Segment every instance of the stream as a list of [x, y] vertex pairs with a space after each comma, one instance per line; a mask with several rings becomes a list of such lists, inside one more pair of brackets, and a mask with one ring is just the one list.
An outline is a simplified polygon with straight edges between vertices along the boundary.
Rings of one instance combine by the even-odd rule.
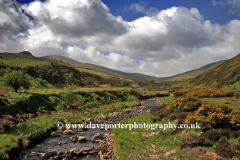
[[[58, 137], [51, 137], [37, 144], [33, 148], [28, 148], [22, 151], [21, 152], [18, 157], [15, 157], [16, 160], [39, 160], [44, 153], [52, 151], [56, 151], [57, 153], [62, 152], [62, 154], [56, 154], [59, 155], [57, 159], [65, 159], [69, 153], [65, 152], [74, 148], [78, 148], [82, 150], [87, 150], [90, 148], [93, 153], [84, 155], [80, 158], [78, 157], [70, 156], [66, 159], [81, 160], [99, 160], [100, 158], [98, 153], [101, 148], [99, 142], [92, 142], [91, 140], [95, 134], [99, 133], [103, 135], [110, 134], [111, 130], [110, 128], [106, 130], [97, 128], [95, 129], [90, 129], [86, 131], [82, 131], [81, 129], [75, 129], [73, 134], [66, 135], [62, 135]], [[141, 102], [142, 106], [132, 108], [128, 108], [120, 112], [116, 112], [87, 119], [85, 120], [85, 124], [88, 124], [90, 122], [93, 124], [118, 124], [122, 120], [126, 118], [132, 118], [140, 114], [148, 112], [153, 109], [157, 107], [162, 104], [157, 104], [157, 98], [153, 98], [151, 99], [146, 99]], [[74, 142], [69, 138], [75, 136], [82, 136], [86, 137], [86, 142]], [[59, 142], [63, 143], [59, 146]]]

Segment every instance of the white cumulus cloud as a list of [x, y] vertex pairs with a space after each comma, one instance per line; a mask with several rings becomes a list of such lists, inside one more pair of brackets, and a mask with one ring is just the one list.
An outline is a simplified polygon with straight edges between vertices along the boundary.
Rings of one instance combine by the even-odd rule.
[[232, 57], [239, 53], [240, 35], [240, 20], [233, 20], [224, 25], [212, 24], [209, 20], [205, 20], [197, 8], [173, 7], [159, 11], [153, 8], [148, 9], [145, 4], [134, 4], [129, 7], [137, 12], [143, 12], [147, 15], [129, 22], [124, 20], [122, 17], [113, 15], [109, 12], [109, 8], [100, 0], [60, 0], [34, 1], [30, 4], [20, 5], [14, 0], [0, 1], [0, 51], [13, 51], [18, 52], [24, 50], [30, 51], [34, 56], [59, 55], [63, 55], [85, 63], [91, 63], [126, 72], [139, 73], [161, 77], [169, 76], [197, 68], [215, 61]]

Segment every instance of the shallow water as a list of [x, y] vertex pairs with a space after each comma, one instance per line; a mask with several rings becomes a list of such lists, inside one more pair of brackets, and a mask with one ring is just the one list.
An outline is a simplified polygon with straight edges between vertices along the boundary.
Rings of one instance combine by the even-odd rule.
[[[55, 150], [57, 152], [61, 151], [63, 152], [68, 151], [74, 148], [79, 148], [81, 149], [90, 148], [93, 146], [96, 150], [99, 146], [100, 145], [96, 142], [92, 142], [90, 141], [94, 135], [95, 133], [106, 134], [106, 132], [110, 132], [111, 131], [110, 127], [108, 130], [92, 129], [90, 129], [87, 131], [74, 130], [77, 131], [73, 134], [67, 135], [63, 135], [59, 137], [53, 138], [49, 138], [31, 148], [23, 150], [20, 154], [16, 159], [19, 160], [39, 160], [42, 155], [47, 151], [53, 151]], [[142, 113], [128, 113], [126, 114], [112, 118], [108, 118], [107, 121], [111, 121], [117, 124], [118, 124], [120, 120], [124, 119], [127, 116], [131, 118], [132, 118]], [[86, 137], [87, 141], [87, 142], [83, 143], [77, 142], [72, 142], [69, 138], [76, 135], [80, 135]], [[147, 99], [145, 105], [148, 109], [152, 109], [159, 106], [158, 104], [152, 102], [153, 99]], [[88, 156], [81, 158], [74, 157], [73, 160], [99, 160], [99, 156], [92, 156], [88, 155]], [[58, 145], [59, 142], [66, 142], [66, 144]], [[27, 154], [30, 154], [35, 156], [28, 157]]]

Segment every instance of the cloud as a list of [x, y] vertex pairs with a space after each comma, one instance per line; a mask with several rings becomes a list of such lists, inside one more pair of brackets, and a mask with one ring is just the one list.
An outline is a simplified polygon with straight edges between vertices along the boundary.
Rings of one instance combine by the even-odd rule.
[[229, 9], [229, 11], [232, 15], [233, 14], [238, 14], [236, 15], [240, 16], [240, 0], [222, 0], [216, 1], [218, 0], [212, 0], [212, 1], [213, 6], [222, 5], [220, 6], [229, 5], [232, 7]]
[[149, 75], [162, 77], [169, 76], [190, 70], [198, 68], [214, 61], [233, 57], [239, 52], [240, 34], [240, 20], [233, 20], [224, 25], [213, 24], [209, 21], [204, 19], [197, 8], [188, 9], [184, 7], [172, 7], [165, 10], [157, 11], [152, 14], [146, 13], [152, 9], [147, 9], [145, 4], [133, 4], [132, 9], [139, 12], [145, 12], [146, 16], [138, 18], [130, 22], [125, 21], [119, 16], [114, 16], [110, 13], [108, 8], [102, 1], [96, 0], [49, 0], [42, 2], [38, 0], [26, 5], [20, 5], [14, 1], [0, 2], [0, 29], [7, 30], [0, 33], [0, 51], [14, 51], [18, 52], [24, 50], [32, 52], [35, 56], [58, 55], [63, 55], [85, 63], [91, 63], [126, 72], [141, 73]]
[[158, 9], [157, 9], [153, 7], [146, 9], [146, 3], [141, 2], [144, 4], [142, 5], [135, 3], [131, 4], [130, 7], [126, 7], [124, 10], [126, 13], [127, 11], [140, 12], [146, 14], [148, 16], [152, 16], [158, 13], [159, 12]]
[[20, 29], [27, 29], [30, 25], [31, 27], [31, 23], [29, 19], [26, 15], [22, 13], [21, 8], [21, 6], [14, 0], [3, 1], [1, 0], [0, 3], [0, 50], [3, 51], [10, 52], [14, 52], [20, 49], [22, 49], [22, 44], [18, 42], [18, 36], [14, 34], [20, 31]]

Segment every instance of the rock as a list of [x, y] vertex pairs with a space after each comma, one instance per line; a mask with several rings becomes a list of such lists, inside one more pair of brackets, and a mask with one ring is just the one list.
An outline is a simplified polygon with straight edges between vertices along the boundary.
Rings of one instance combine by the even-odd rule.
[[43, 158], [47, 159], [51, 157], [53, 157], [58, 153], [55, 151], [51, 151], [47, 152], [40, 157]]
[[104, 138], [102, 134], [97, 133], [97, 134], [94, 135], [91, 141], [95, 142], [95, 141], [100, 139], [101, 140]]
[[99, 143], [103, 141], [100, 139], [96, 140], [95, 142]]
[[12, 116], [8, 115], [2, 115], [2, 119], [9, 120], [7, 121], [12, 121], [16, 123], [18, 122], [16, 118]]
[[64, 152], [60, 151], [56, 154], [58, 155], [62, 155], [63, 153]]
[[62, 145], [62, 144], [61, 140], [58, 144], [58, 145]]
[[36, 115], [29, 113], [28, 113], [27, 116], [28, 119], [30, 120], [36, 117], [34, 116]]
[[88, 131], [89, 129], [84, 127], [83, 129], [82, 127], [82, 131]]
[[63, 135], [73, 134], [75, 133], [71, 130], [65, 130], [63, 133]]
[[60, 135], [60, 134], [56, 132], [52, 132], [51, 135], [53, 137], [59, 137]]
[[70, 140], [74, 142], [75, 142], [79, 139], [78, 138], [77, 136], [74, 136], [70, 137]]
[[80, 136], [79, 135], [77, 140], [80, 142], [86, 142], [86, 137]]
[[82, 151], [85, 152], [93, 151], [91, 150], [94, 148], [86, 148]]
[[100, 155], [100, 160], [102, 160], [107, 159], [107, 155]]
[[69, 151], [72, 156], [78, 156], [82, 154], [82, 150], [78, 149], [79, 148], [75, 148], [73, 149], [72, 149]]
[[53, 160], [58, 160], [60, 158], [58, 156], [54, 156]]
[[42, 115], [40, 112], [36, 112], [37, 117], [38, 116], [42, 116]]

